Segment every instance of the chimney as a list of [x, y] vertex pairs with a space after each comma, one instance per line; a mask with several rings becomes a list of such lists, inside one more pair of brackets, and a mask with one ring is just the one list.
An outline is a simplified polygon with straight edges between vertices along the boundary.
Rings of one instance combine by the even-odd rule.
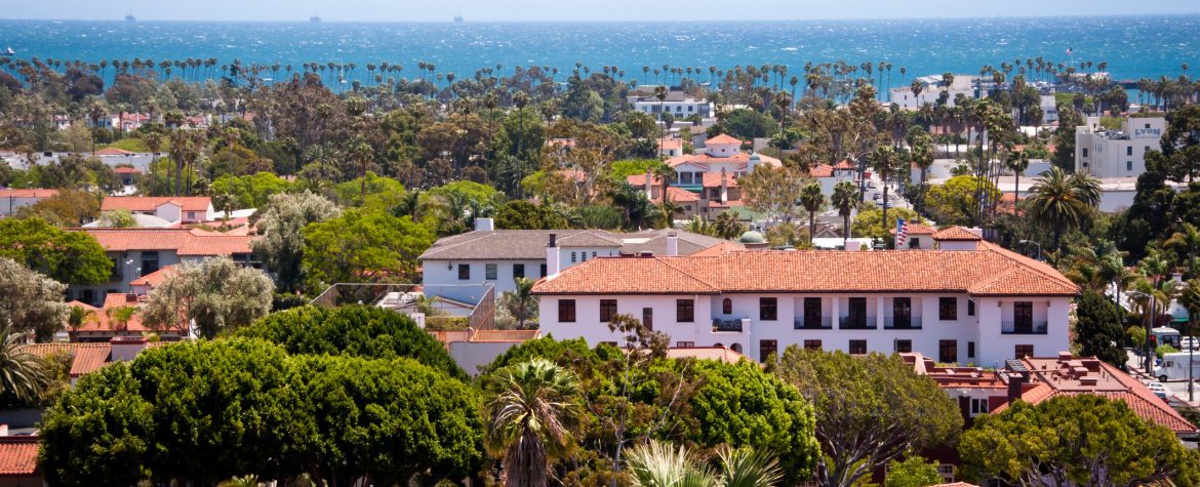
[[667, 233], [666, 244], [666, 252], [667, 256], [678, 256], [678, 237], [676, 232], [673, 230]]
[[557, 276], [560, 272], [561, 259], [560, 252], [560, 248], [557, 246], [556, 233], [549, 233], [549, 240], [546, 251], [547, 259], [546, 261], [547, 267], [546, 279], [551, 279]]
[[1019, 373], [1008, 373], [1009, 382], [1008, 380], [1007, 398], [1009, 403], [1011, 403], [1021, 398], [1023, 391], [1023, 385], [1025, 384], [1026, 380], [1025, 376]]
[[147, 347], [147, 341], [144, 337], [138, 336], [117, 336], [110, 339], [112, 361], [117, 362], [117, 361], [124, 362], [132, 361], [139, 353]]
[[475, 231], [494, 231], [494, 218], [475, 218]]
[[720, 196], [719, 198], [722, 205], [726, 204], [728, 201], [728, 176], [726, 168], [722, 167], [721, 171], [720, 180]]
[[9, 426], [7, 423], [3, 423], [1, 424], [0, 425], [0, 437], [5, 437], [9, 436]]
[[652, 199], [653, 179], [651, 169], [647, 167], [645, 178], [644, 189], [647, 199]]

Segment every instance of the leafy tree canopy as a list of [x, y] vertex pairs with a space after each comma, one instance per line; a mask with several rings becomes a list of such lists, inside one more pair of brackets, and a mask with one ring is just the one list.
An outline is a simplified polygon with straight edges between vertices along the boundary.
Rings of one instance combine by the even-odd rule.
[[45, 220], [36, 217], [27, 219], [11, 218], [0, 220], [0, 256], [7, 257], [29, 268], [45, 274], [55, 280], [66, 283], [81, 284], [94, 284], [108, 282], [114, 265], [95, 238], [85, 232], [69, 232], [56, 228]]
[[434, 241], [434, 234], [425, 226], [414, 223], [410, 217], [395, 217], [389, 214], [361, 209], [351, 209], [336, 218], [308, 225], [303, 231], [305, 242], [302, 263], [313, 288], [323, 288], [334, 283], [377, 282], [415, 282], [417, 275], [417, 259]]

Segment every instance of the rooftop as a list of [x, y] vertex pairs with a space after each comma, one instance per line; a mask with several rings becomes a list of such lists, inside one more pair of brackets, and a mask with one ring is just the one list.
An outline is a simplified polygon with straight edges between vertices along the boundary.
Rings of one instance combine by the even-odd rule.
[[55, 189], [0, 189], [0, 198], [50, 198], [58, 195], [59, 190]]
[[100, 369], [108, 363], [111, 353], [111, 345], [107, 343], [40, 343], [23, 346], [22, 350], [42, 358], [56, 354], [70, 354], [73, 358], [70, 373], [71, 378], [75, 378]]
[[[420, 260], [544, 260], [546, 256], [546, 247], [551, 233], [556, 234], [558, 245], [564, 249], [579, 248], [612, 248], [623, 254], [636, 254], [640, 252], [652, 252], [659, 255], [666, 254], [666, 230], [651, 230], [634, 233], [618, 233], [601, 230], [479, 230], [440, 239], [420, 256]], [[679, 241], [678, 251], [682, 255], [687, 255], [723, 242], [721, 239], [677, 230]]]
[[125, 196], [123, 197], [106, 197], [102, 202], [101, 211], [111, 211], [121, 209], [132, 211], [153, 211], [164, 204], [172, 203], [180, 207], [182, 211], [207, 211], [211, 206], [211, 197], [157, 197]]
[[215, 235], [198, 230], [180, 229], [138, 229], [88, 228], [83, 230], [95, 238], [109, 252], [124, 252], [132, 250], [174, 250], [180, 256], [226, 256], [236, 254], [247, 254], [251, 252], [249, 242], [256, 237], [244, 235]]
[[37, 436], [9, 436], [0, 438], [0, 476], [22, 476], [33, 475], [37, 473], [37, 462], [39, 450], [39, 444]]
[[904, 250], [868, 252], [807, 251], [747, 251], [727, 252], [716, 256], [616, 258], [597, 258], [565, 270], [552, 279], [541, 278], [534, 286], [534, 293], [542, 295], [606, 294], [701, 294], [779, 292], [793, 293], [898, 292], [964, 292], [978, 296], [1038, 295], [1043, 296], [1073, 296], [1079, 293], [1078, 286], [1049, 266], [982, 241], [975, 250]]

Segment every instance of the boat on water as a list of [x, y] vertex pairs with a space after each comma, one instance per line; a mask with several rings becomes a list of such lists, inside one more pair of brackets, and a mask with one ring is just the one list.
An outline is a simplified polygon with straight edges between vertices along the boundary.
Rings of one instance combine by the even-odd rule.
[[127, 22], [135, 22], [137, 21], [136, 17], [131, 14], [127, 14], [123, 19]]
[[6, 55], [14, 55], [17, 53], [10, 47], [8, 47], [5, 52]]
[[454, 22], [456, 23], [460, 23], [460, 24], [464, 22], [464, 20], [463, 16], [459, 15], [456, 15], [454, 18]]
[[317, 16], [318, 15], [314, 15], [309, 18], [310, 23], [321, 23], [322, 21], [321, 17]]

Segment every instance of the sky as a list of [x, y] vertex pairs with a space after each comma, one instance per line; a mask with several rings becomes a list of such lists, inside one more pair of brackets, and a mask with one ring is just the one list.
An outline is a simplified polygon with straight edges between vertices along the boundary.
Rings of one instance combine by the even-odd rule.
[[327, 21], [447, 21], [460, 14], [469, 21], [692, 21], [926, 18], [1033, 17], [1042, 16], [1200, 14], [1200, 2], [1193, 0], [1159, 0], [1152, 2], [1135, 2], [1127, 0], [1018, 0], [992, 1], [970, 0], [927, 0], [915, 1], [885, 0], [688, 0], [681, 2], [659, 2], [648, 0], [449, 0], [426, 1], [405, 0], [2, 0], [0, 4], [0, 19], [118, 20], [128, 13], [145, 20], [302, 21], [315, 14]]

